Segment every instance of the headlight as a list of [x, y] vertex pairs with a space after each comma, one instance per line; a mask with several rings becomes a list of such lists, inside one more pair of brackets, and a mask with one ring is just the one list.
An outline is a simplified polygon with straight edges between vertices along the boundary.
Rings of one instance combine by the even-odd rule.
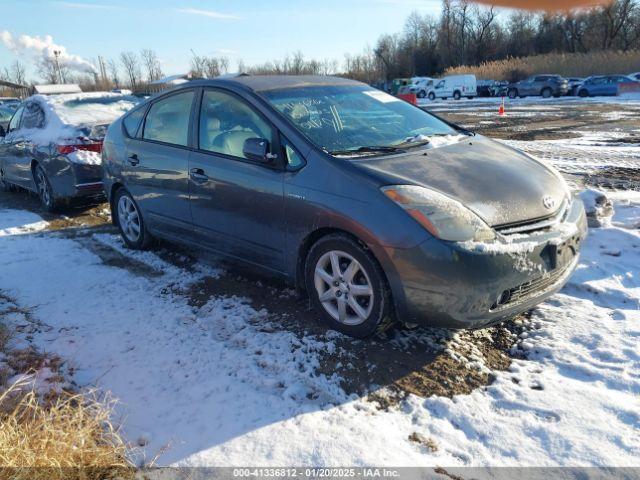
[[401, 207], [428, 231], [439, 239], [460, 242], [468, 241], [485, 242], [495, 239], [495, 233], [489, 226], [474, 213], [459, 202], [445, 195], [423, 187], [406, 185], [381, 187], [383, 193]]

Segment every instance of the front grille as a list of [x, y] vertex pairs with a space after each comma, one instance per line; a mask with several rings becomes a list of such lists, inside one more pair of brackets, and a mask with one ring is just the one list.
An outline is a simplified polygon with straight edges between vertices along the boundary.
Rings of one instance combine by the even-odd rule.
[[551, 228], [556, 223], [564, 221], [569, 212], [570, 203], [566, 199], [557, 211], [551, 215], [544, 217], [530, 220], [499, 225], [495, 226], [494, 229], [502, 235], [521, 234], [540, 232]]
[[571, 261], [569, 264], [554, 270], [544, 275], [533, 280], [529, 281], [503, 292], [499, 305], [502, 306], [511, 304], [527, 298], [539, 292], [541, 292], [547, 289], [556, 283], [563, 275], [571, 265]]

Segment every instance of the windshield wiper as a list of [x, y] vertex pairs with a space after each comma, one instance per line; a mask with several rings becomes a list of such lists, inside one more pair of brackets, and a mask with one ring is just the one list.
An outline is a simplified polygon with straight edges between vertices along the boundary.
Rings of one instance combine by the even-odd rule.
[[332, 155], [357, 156], [362, 154], [377, 153], [401, 153], [405, 150], [396, 146], [373, 146], [362, 146], [355, 149], [341, 150], [336, 150], [328, 152]]

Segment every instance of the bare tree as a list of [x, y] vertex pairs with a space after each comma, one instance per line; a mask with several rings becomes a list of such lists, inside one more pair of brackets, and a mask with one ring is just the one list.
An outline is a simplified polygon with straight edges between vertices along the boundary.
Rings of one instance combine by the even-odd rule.
[[117, 62], [113, 59], [110, 59], [107, 63], [107, 67], [109, 74], [110, 79], [113, 84], [115, 88], [119, 88], [120, 81], [119, 74], [119, 70]]
[[134, 52], [122, 52], [120, 55], [120, 61], [124, 69], [126, 76], [128, 77], [130, 86], [135, 89], [140, 82], [142, 75], [137, 56]]
[[140, 54], [143, 63], [146, 71], [147, 77], [147, 82], [152, 82], [160, 79], [163, 75], [159, 59], [155, 51], [148, 49], [143, 49]]

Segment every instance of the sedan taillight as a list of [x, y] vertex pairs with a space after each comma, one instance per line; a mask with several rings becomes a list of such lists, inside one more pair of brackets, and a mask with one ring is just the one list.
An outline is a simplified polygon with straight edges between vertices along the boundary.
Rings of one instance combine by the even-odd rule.
[[66, 155], [78, 150], [87, 151], [98, 153], [102, 153], [102, 142], [98, 142], [94, 143], [82, 144], [61, 145], [57, 145], [57, 150], [59, 154]]

